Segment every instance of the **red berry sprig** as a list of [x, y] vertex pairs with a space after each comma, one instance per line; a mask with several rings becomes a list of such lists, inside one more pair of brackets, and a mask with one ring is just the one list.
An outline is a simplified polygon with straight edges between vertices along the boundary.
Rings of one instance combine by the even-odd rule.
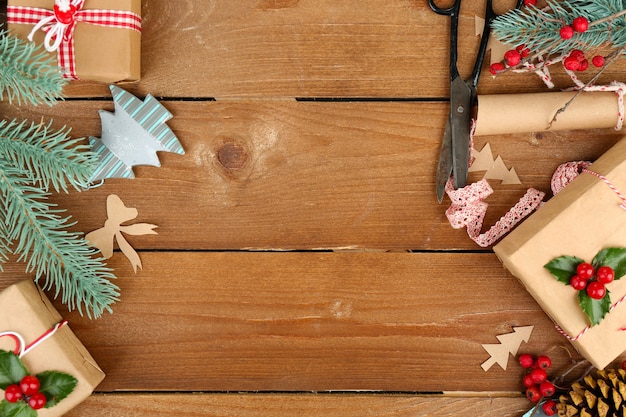
[[576, 32], [583, 33], [587, 31], [589, 27], [589, 22], [587, 18], [583, 16], [579, 16], [574, 19], [570, 25], [566, 25], [560, 28], [559, 34], [562, 39], [567, 40], [572, 38]]
[[528, 57], [530, 54], [530, 50], [523, 44], [513, 49], [509, 50], [505, 52], [503, 61], [494, 63], [490, 65], [490, 74], [496, 75], [501, 72], [510, 67], [516, 67], [521, 63], [522, 59]]
[[544, 266], [558, 281], [573, 288], [578, 291], [577, 298], [583, 312], [589, 320], [591, 327], [599, 324], [611, 309], [611, 299], [608, 285], [626, 275], [626, 248], [618, 247], [611, 247], [600, 250], [594, 257], [591, 262], [587, 262], [575, 256], [564, 255], [554, 258]]
[[592, 265], [586, 262], [581, 262], [576, 269], [576, 275], [572, 276], [569, 283], [575, 290], [580, 291], [585, 290], [591, 299], [600, 300], [606, 295], [606, 289], [605, 285], [611, 283], [615, 278], [614, 270], [608, 266], [601, 266], [596, 273]]
[[547, 371], [551, 366], [551, 361], [549, 357], [543, 355], [536, 358], [529, 354], [523, 354], [519, 356], [519, 362], [522, 367], [529, 370], [524, 376], [522, 381], [526, 389], [526, 397], [532, 402], [537, 403], [544, 398], [548, 398], [549, 400], [543, 403], [542, 408], [546, 415], [551, 416], [556, 414], [556, 403], [550, 399], [555, 393], [555, 387], [553, 383], [547, 380]]
[[47, 400], [46, 396], [39, 391], [41, 386], [39, 379], [35, 376], [29, 375], [25, 375], [21, 380], [19, 384], [10, 384], [5, 390], [5, 400], [10, 403], [15, 403], [22, 401], [30, 406], [34, 411], [45, 407]]

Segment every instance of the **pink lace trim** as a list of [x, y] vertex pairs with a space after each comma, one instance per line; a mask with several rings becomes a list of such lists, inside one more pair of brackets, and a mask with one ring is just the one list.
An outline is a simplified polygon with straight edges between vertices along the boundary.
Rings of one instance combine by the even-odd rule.
[[467, 232], [470, 238], [482, 247], [490, 246], [511, 230], [517, 224], [541, 205], [545, 193], [532, 188], [528, 190], [516, 205], [512, 208], [485, 233], [481, 233], [484, 219], [488, 206], [483, 200], [494, 192], [485, 179], [460, 189], [455, 190], [449, 180], [446, 186], [446, 192], [452, 202], [451, 206], [446, 210], [446, 215], [452, 227], [456, 229], [467, 227]]
[[563, 189], [584, 170], [590, 166], [592, 162], [586, 161], [575, 161], [562, 164], [558, 166], [553, 175], [551, 181], [551, 189], [554, 195], [555, 195]]

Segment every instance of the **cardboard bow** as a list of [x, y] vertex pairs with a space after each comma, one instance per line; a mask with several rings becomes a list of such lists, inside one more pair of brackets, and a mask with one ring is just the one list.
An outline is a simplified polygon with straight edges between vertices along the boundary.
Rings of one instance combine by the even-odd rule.
[[145, 223], [139, 223], [128, 225], [121, 225], [126, 222], [135, 219], [138, 213], [136, 208], [127, 208], [119, 197], [113, 194], [107, 197], [107, 214], [108, 218], [105, 222], [105, 226], [89, 233], [85, 237], [89, 244], [99, 249], [104, 257], [108, 260], [113, 254], [114, 241], [117, 240], [118, 246], [122, 252], [129, 260], [136, 274], [138, 268], [143, 268], [138, 254], [128, 242], [122, 234], [137, 235], [158, 234], [153, 230], [157, 225]]

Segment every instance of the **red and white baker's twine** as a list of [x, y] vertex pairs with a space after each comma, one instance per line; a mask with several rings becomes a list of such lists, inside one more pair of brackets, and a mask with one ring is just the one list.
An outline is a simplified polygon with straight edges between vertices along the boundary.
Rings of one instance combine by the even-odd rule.
[[54, 326], [46, 331], [39, 337], [35, 340], [29, 344], [26, 344], [24, 339], [19, 333], [10, 331], [0, 332], [0, 337], [8, 337], [14, 340], [16, 347], [14, 353], [20, 357], [20, 358], [27, 354], [46, 340], [54, 335], [60, 328], [68, 323], [67, 320], [63, 320]]
[[623, 209], [626, 210], [626, 197], [613, 185], [609, 179], [602, 175], [590, 170], [586, 168], [585, 167], [582, 171], [582, 172], [590, 174], [594, 176], [595, 176], [601, 180], [619, 197], [622, 202], [619, 206]]
[[27, 39], [32, 41], [34, 34], [40, 29], [47, 33], [43, 44], [48, 51], [57, 51], [58, 64], [64, 71], [64, 78], [78, 79], [75, 60], [74, 41], [73, 37], [76, 24], [80, 22], [107, 27], [125, 29], [141, 32], [141, 17], [137, 14], [130, 11], [82, 9], [84, 4], [85, 0], [55, 0], [55, 5], [53, 10], [24, 6], [16, 6], [8, 5], [7, 10], [7, 19], [9, 23], [35, 25]]
[[[617, 94], [618, 106], [618, 115], [615, 130], [621, 130], [623, 126], [625, 115], [624, 97], [626, 94], [626, 84], [618, 81], [613, 81], [607, 85], [596, 86], [592, 85], [587, 85], [578, 78], [574, 71], [564, 68], [566, 73], [568, 74], [577, 87], [565, 91], [580, 90], [590, 92], [598, 91], [603, 92], [614, 92]], [[566, 55], [563, 55], [544, 61], [542, 56], [537, 58], [538, 63], [528, 62], [524, 62], [521, 68], [512, 71], [518, 73], [533, 72], [538, 75], [548, 88], [555, 88], [549, 70], [549, 66], [563, 61]]]
[[[587, 332], [592, 327], [589, 325], [584, 328], [578, 335], [573, 337], [568, 334], [559, 326], [555, 324], [556, 329], [564, 336], [571, 341], [577, 341], [581, 339]], [[613, 310], [626, 300], [626, 295], [625, 295], [609, 307], [609, 312], [613, 311]], [[626, 328], [623, 327], [618, 330], [622, 331], [626, 331]]]

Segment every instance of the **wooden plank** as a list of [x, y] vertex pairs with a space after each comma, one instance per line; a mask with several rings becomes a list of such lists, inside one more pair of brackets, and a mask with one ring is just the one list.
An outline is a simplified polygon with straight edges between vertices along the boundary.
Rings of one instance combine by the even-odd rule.
[[[426, 2], [414, 0], [391, 0], [383, 2], [372, 0], [254, 0], [211, 1], [189, 0], [182, 5], [166, 0], [151, 0], [143, 3], [143, 21], [142, 49], [143, 79], [141, 83], [125, 86], [135, 93], [172, 97], [448, 97], [448, 18], [431, 12]], [[483, 2], [467, 2], [463, 7], [460, 22], [459, 47], [461, 74], [470, 74], [479, 38], [475, 34], [475, 15], [482, 16], [484, 12]], [[484, 93], [545, 90], [543, 83], [533, 74], [502, 76], [504, 82], [494, 82], [486, 70], [479, 91]], [[73, 84], [65, 90], [71, 96], [108, 97], [106, 86], [97, 83], [82, 82]], [[616, 73], [603, 75], [601, 83], [624, 78], [626, 67], [622, 66]], [[561, 69], [552, 71], [560, 87], [572, 86]]]
[[[105, 207], [106, 195], [117, 193], [127, 205], [138, 209], [138, 220], [159, 225], [159, 236], [134, 236], [131, 241], [139, 248], [150, 249], [367, 249], [383, 250], [478, 249], [463, 230], [452, 230], [445, 216], [447, 204], [437, 205], [434, 189], [435, 170], [447, 109], [446, 103], [321, 103], [313, 102], [236, 100], [211, 102], [165, 102], [175, 117], [169, 122], [186, 150], [186, 155], [160, 153], [162, 167], [137, 167], [135, 180], [107, 180], [103, 186], [86, 192], [54, 197], [78, 221], [77, 230], [85, 232], [102, 227], [106, 218]], [[490, 142], [495, 155], [501, 155], [507, 166], [515, 168], [522, 181], [522, 185], [501, 185], [491, 180], [495, 193], [486, 200], [490, 205], [485, 226], [495, 223], [531, 186], [549, 192], [550, 178], [558, 164], [572, 160], [598, 158], [624, 134], [607, 129], [594, 131], [539, 133], [476, 138], [477, 149]], [[100, 135], [99, 108], [112, 109], [111, 102], [89, 101], [70, 101], [53, 107], [23, 108], [0, 107], [6, 116], [36, 120], [54, 118], [56, 127], [71, 122], [74, 136]]]
[[331, 417], [377, 417], [382, 416], [403, 417], [469, 415], [478, 417], [499, 416], [519, 416], [530, 408], [530, 403], [524, 398], [519, 397], [477, 396], [430, 396], [341, 394], [333, 395], [300, 394], [294, 395], [268, 394], [101, 394], [92, 396], [65, 417], [80, 417], [88, 415], [94, 417], [114, 416], [119, 417], [129, 417], [141, 414], [153, 417], [168, 417], [172, 415], [184, 415], [190, 417], [292, 417], [296, 415], [310, 417], [326, 416]]
[[[306, 391], [360, 390], [415, 392], [466, 391], [520, 391], [523, 370], [511, 360], [507, 372], [495, 365], [486, 374], [480, 365], [489, 358], [481, 344], [497, 343], [496, 335], [512, 332], [512, 326], [536, 326], [530, 341], [521, 351], [553, 355], [555, 375], [569, 364], [573, 349], [516, 279], [510, 276], [493, 254], [399, 253], [341, 253], [141, 252], [144, 269], [135, 275], [127, 260], [118, 252], [111, 261], [122, 292], [122, 301], [114, 306], [114, 313], [93, 322], [57, 307], [70, 321], [72, 328], [107, 374], [98, 391]], [[21, 278], [20, 265], [10, 264], [0, 278], [0, 288]]]

